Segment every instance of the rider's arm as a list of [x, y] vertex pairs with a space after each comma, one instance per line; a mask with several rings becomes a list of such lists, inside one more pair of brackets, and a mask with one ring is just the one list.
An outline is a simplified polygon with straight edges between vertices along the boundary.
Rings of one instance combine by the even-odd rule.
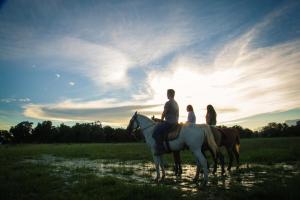
[[165, 117], [167, 111], [169, 107], [169, 105], [167, 101], [164, 106], [164, 110], [161, 116], [161, 120], [163, 121]]
[[164, 110], [161, 116], [161, 120], [163, 121], [165, 117], [165, 110]]
[[210, 114], [208, 112], [206, 115], [206, 124], [210, 124]]

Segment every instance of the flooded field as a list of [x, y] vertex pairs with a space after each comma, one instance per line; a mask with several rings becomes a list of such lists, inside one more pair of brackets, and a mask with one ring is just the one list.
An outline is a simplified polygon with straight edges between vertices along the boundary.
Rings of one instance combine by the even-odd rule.
[[156, 173], [149, 148], [144, 143], [122, 144], [40, 144], [4, 145], [0, 146], [0, 199], [6, 200], [14, 199], [63, 200], [68, 199], [77, 200], [81, 199], [128, 200], [142, 200], [163, 199], [167, 200], [182, 199], [196, 200], [201, 199], [235, 199], [239, 200], [252, 199], [300, 199], [300, 192], [299, 188], [300, 180], [300, 138], [287, 138], [269, 139], [260, 138], [256, 139], [241, 139], [241, 165], [238, 171], [233, 167], [231, 172], [226, 171], [225, 176], [221, 175], [220, 170], [214, 175], [210, 173], [207, 187], [201, 186], [202, 178], [196, 183], [192, 181], [196, 168], [194, 164], [195, 159], [189, 151], [182, 151], [183, 171], [182, 177], [175, 177], [173, 170], [173, 159], [172, 155], [166, 155], [165, 159], [168, 163], [165, 180], [157, 184], [154, 180]]
[[[228, 190], [237, 185], [247, 191], [258, 184], [262, 184], [266, 181], [276, 181], [281, 184], [285, 185], [285, 180], [294, 176], [300, 173], [300, 166], [299, 162], [294, 162], [293, 164], [279, 163], [271, 165], [255, 164], [243, 164], [238, 171], [233, 168], [232, 172], [228, 172], [223, 176], [222, 176], [219, 168], [215, 175], [211, 174], [210, 173], [208, 186], [204, 189], [199, 185], [200, 181], [196, 183], [192, 181], [196, 169], [194, 165], [183, 164], [183, 173], [181, 177], [175, 176], [172, 167], [170, 162], [166, 169], [166, 179], [159, 184], [167, 185], [175, 189], [181, 190], [183, 193], [196, 194], [204, 190], [211, 193], [212, 195], [219, 190]], [[132, 184], [143, 184], [156, 185], [154, 178], [156, 174], [153, 163], [152, 162], [130, 161], [107, 160], [103, 159], [93, 160], [77, 158], [68, 159], [61, 157], [57, 157], [50, 155], [42, 155], [35, 159], [24, 159], [22, 162], [40, 165], [45, 165], [51, 167], [51, 172], [54, 175], [64, 177], [66, 185], [75, 184], [79, 181], [71, 178], [72, 182], [70, 182], [68, 177], [85, 173], [91, 173], [100, 177], [110, 176]]]

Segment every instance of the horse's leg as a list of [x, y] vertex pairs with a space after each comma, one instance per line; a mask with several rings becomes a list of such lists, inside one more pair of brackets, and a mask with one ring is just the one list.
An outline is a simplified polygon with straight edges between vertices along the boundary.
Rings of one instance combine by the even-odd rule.
[[[203, 155], [207, 161], [207, 166], [209, 172], [209, 164], [206, 153], [205, 153], [208, 148], [209, 147], [203, 147], [202, 145], [201, 151]], [[199, 171], [200, 173], [200, 168]]]
[[231, 169], [233, 158], [233, 156], [232, 147], [226, 147], [228, 153], [229, 159], [229, 164], [227, 170], [230, 171]]
[[178, 175], [181, 176], [182, 174], [182, 169], [181, 162], [180, 151], [178, 151], [178, 164], [177, 162], [178, 166]]
[[[197, 159], [200, 163], [203, 168], [204, 176], [203, 185], [206, 185], [208, 181], [208, 176], [207, 161], [204, 156], [201, 150], [201, 149], [194, 151], [194, 155], [195, 155]], [[199, 167], [200, 167], [199, 163], [198, 166]], [[196, 179], [196, 175], [195, 178], [193, 179]]]
[[160, 171], [159, 167], [160, 165], [160, 161], [159, 156], [157, 156], [153, 155], [153, 159], [155, 164], [156, 174], [156, 176], [155, 181], [158, 182], [160, 178]]
[[[217, 157], [214, 157], [214, 154], [212, 150], [210, 149], [212, 148], [208, 148], [210, 153], [211, 153], [212, 157], [214, 161], [214, 168], [212, 173], [215, 174], [217, 170], [217, 159], [219, 155], [218, 154], [217, 152]], [[207, 162], [208, 164], [208, 161]]]
[[233, 149], [233, 153], [234, 153], [237, 164], [236, 169], [239, 169], [239, 153], [236, 145], [234, 145]]
[[174, 167], [175, 175], [177, 176], [181, 175], [182, 172], [181, 165], [180, 151], [174, 151], [173, 154], [174, 162], [175, 166]]
[[221, 175], [224, 175], [225, 171], [224, 166], [224, 156], [220, 150], [218, 153], [219, 161], [220, 159], [221, 169]]
[[165, 176], [165, 169], [164, 162], [162, 156], [159, 156], [160, 161], [160, 165], [162, 172], [162, 178], [160, 179], [164, 180]]
[[200, 165], [201, 165], [199, 160], [198, 159], [197, 157], [196, 160], [196, 173], [194, 178], [193, 179], [194, 182], [197, 182], [199, 178], [200, 172]]

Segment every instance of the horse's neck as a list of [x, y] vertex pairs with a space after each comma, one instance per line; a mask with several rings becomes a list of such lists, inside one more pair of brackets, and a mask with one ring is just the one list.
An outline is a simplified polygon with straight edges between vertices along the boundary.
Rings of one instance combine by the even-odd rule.
[[141, 128], [144, 129], [142, 128], [147, 128], [147, 127], [155, 124], [152, 120], [142, 115], [139, 115], [138, 118]]
[[144, 116], [140, 115], [139, 114], [138, 118], [140, 125], [140, 126], [143, 131], [142, 131], [144, 136], [147, 143], [152, 143], [153, 137], [152, 139], [153, 130], [155, 126], [155, 123], [150, 119]]

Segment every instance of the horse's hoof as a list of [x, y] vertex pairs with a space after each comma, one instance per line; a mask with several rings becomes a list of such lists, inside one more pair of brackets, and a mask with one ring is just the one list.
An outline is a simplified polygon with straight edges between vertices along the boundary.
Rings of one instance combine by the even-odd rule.
[[192, 180], [194, 183], [198, 182], [199, 178], [194, 177]]
[[207, 180], [203, 180], [201, 184], [202, 188], [203, 187], [207, 186], [208, 181]]
[[225, 172], [225, 170], [222, 170], [221, 173], [222, 176], [224, 176]]

